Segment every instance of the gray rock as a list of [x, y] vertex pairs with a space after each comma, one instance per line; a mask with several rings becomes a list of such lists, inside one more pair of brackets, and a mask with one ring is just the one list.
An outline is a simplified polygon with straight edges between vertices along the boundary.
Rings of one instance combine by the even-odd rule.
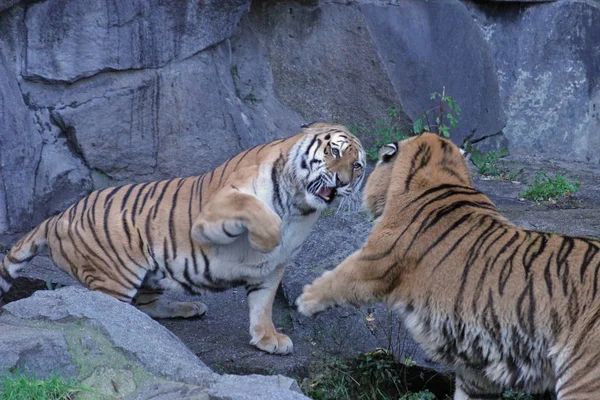
[[2, 54], [0, 54], [0, 244], [4, 234], [22, 231], [31, 227], [34, 196], [35, 176], [40, 159], [41, 143], [31, 115], [24, 101], [15, 77]]
[[[451, 139], [458, 144], [462, 144], [464, 138], [479, 139], [500, 132], [506, 123], [499, 96], [498, 81], [494, 67], [494, 61], [478, 26], [474, 23], [468, 10], [460, 1], [430, 2], [403, 0], [396, 2], [397, 6], [381, 6], [374, 4], [365, 4], [361, 6], [368, 28], [377, 46], [378, 51], [405, 111], [412, 120], [419, 118], [423, 112], [439, 104], [430, 100], [430, 93], [443, 91], [452, 97], [462, 109], [457, 130], [451, 130]], [[430, 124], [435, 124], [436, 112], [429, 117]]]
[[1, 12], [8, 9], [21, 1], [22, 0], [0, 0], [0, 12]]
[[104, 332], [115, 346], [130, 354], [142, 363], [146, 370], [153, 374], [188, 383], [202, 385], [212, 380], [212, 372], [170, 332], [133, 307], [104, 294], [77, 287], [69, 287], [53, 291], [38, 291], [31, 297], [5, 305], [3, 309], [14, 316], [23, 319], [53, 321], [59, 321], [67, 319], [88, 319], [90, 325]]
[[0, 322], [0, 335], [2, 339], [0, 343], [0, 376], [6, 375], [15, 368], [19, 369], [24, 373], [35, 373], [39, 379], [46, 379], [54, 372], [65, 378], [71, 378], [77, 376], [77, 368], [71, 358], [66, 340], [61, 332], [41, 328], [14, 326]]
[[145, 386], [142, 390], [135, 394], [126, 398], [126, 400], [170, 400], [174, 399], [183, 400], [208, 400], [211, 398], [204, 388], [177, 382], [168, 382], [154, 382]]
[[501, 98], [507, 115], [507, 123], [504, 132], [510, 143], [511, 153], [519, 155], [535, 154], [561, 159], [600, 163], [600, 154], [597, 150], [600, 145], [600, 65], [598, 61], [600, 37], [600, 4], [596, 1], [562, 1], [535, 5], [514, 5], [471, 3], [470, 7], [482, 29], [495, 59], [499, 77]]
[[[386, 108], [394, 107], [400, 111], [399, 126], [408, 129], [412, 124], [405, 113], [378, 53], [368, 26], [358, 6], [352, 5], [311, 3], [307, 5], [298, 2], [285, 1], [273, 3], [267, 2], [257, 3], [247, 17], [248, 21], [268, 56], [273, 73], [275, 90], [278, 98], [283, 104], [299, 113], [307, 122], [328, 121], [372, 127], [376, 119], [386, 119]], [[362, 136], [368, 146], [372, 143], [373, 137]]]
[[166, 2], [155, 0], [109, 2], [111, 1], [90, 2], [75, 0], [52, 0], [46, 2], [36, 3], [29, 7], [27, 14], [27, 55], [24, 76], [30, 79], [73, 82], [83, 77], [88, 77], [104, 71], [162, 67], [173, 59], [182, 60], [222, 41], [230, 36], [242, 15], [248, 11], [250, 4], [248, 0]]
[[296, 381], [290, 378], [279, 375], [270, 376], [252, 375], [239, 376], [237, 375], [223, 375], [208, 391], [211, 399], [218, 400], [227, 400], [234, 399], [238, 400], [265, 399], [292, 400], [309, 399], [302, 394]]

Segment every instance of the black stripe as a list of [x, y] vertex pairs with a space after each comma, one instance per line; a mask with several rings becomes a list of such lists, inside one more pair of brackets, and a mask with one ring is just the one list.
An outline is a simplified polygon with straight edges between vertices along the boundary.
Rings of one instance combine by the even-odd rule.
[[222, 225], [222, 229], [226, 236], [231, 237], [229, 238], [234, 238], [240, 235], [235, 235], [227, 231], [225, 227], [225, 222], [223, 222]]
[[120, 190], [125, 186], [119, 186], [114, 188], [107, 194], [107, 195], [104, 200], [104, 206], [105, 208], [107, 204], [110, 199]]
[[470, 191], [466, 193], [460, 192], [455, 192], [458, 194], [483, 194], [471, 186], [464, 186], [452, 184], [443, 184], [438, 186], [431, 188], [422, 193], [417, 197], [407, 204], [403, 209], [404, 210], [425, 197], [431, 194], [447, 189], [460, 189]]
[[136, 282], [129, 277], [124, 274], [119, 267], [122, 267], [137, 279], [137, 274], [136, 274], [128, 268], [126, 264], [117, 251], [115, 247], [110, 233], [108, 220], [111, 208], [113, 204], [113, 200], [111, 200], [105, 209], [103, 225], [104, 233], [110, 248], [117, 258], [118, 262], [115, 269], [123, 279], [124, 279], [134, 288], [139, 287], [139, 282]]
[[526, 234], [522, 241], [518, 244], [511, 254], [504, 263], [499, 276], [499, 291], [500, 295], [503, 295], [504, 289], [512, 273], [514, 265], [514, 259], [518, 253], [520, 248], [523, 244], [529, 237], [526, 231]]
[[316, 140], [317, 140], [317, 136], [315, 135], [312, 139], [307, 148], [306, 147], [305, 155], [308, 156], [311, 148]]
[[274, 206], [278, 206], [281, 213], [283, 213], [284, 208], [283, 205], [280, 192], [280, 188], [278, 179], [279, 171], [280, 164], [283, 159], [283, 155], [280, 155], [273, 165], [271, 173], [271, 179], [273, 187], [273, 197], [272, 201]]
[[568, 258], [574, 247], [574, 242], [572, 238], [563, 235], [561, 245], [556, 256], [557, 268], [557, 276], [562, 280], [563, 294], [567, 296], [568, 283], [569, 273], [569, 265]]
[[131, 247], [131, 240], [132, 240], [129, 228], [127, 221], [126, 211], [126, 209], [124, 213], [123, 211], [121, 215], [122, 217], [122, 221], [123, 229], [126, 235], [129, 247]]
[[222, 169], [218, 184], [219, 188], [221, 186], [224, 175], [227, 168], [231, 160], [231, 157], [225, 164]]
[[[188, 215], [189, 227], [187, 231], [188, 233], [192, 231], [191, 230], [193, 224], [192, 217], [192, 206], [194, 197], [193, 192], [194, 194], [194, 184], [196, 187], [200, 186], [196, 178], [192, 187], [190, 196], [188, 204]], [[196, 250], [194, 241], [190, 233], [188, 236], [190, 242], [191, 254], [194, 270], [194, 274], [196, 275], [199, 273], [198, 264], [196, 257]], [[201, 208], [201, 203], [200, 206]]]
[[[410, 184], [416, 175], [418, 171], [425, 167], [429, 162], [431, 158], [431, 151], [430, 147], [426, 144], [422, 143], [413, 157], [411, 161], [411, 166], [405, 182], [405, 191], [409, 191]], [[420, 156], [420, 163], [418, 167], [416, 165], [416, 161]]]
[[253, 150], [258, 147], [258, 145], [253, 147], [252, 148], [245, 151], [240, 158], [236, 164], [234, 168], [234, 171], [236, 171], [240, 164], [243, 159]]
[[[525, 271], [526, 276], [528, 276], [532, 265], [537, 258], [544, 252], [547, 244], [547, 238], [545, 234], [539, 233], [535, 239], [528, 245], [523, 254], [522, 260]], [[539, 243], [537, 242], [541, 242], [536, 250], [533, 250], [534, 246]]]
[[[74, 232], [77, 238], [79, 239], [86, 251], [86, 254], [88, 254], [95, 258], [106, 266], [107, 270], [108, 271], [112, 269], [110, 265], [107, 263], [105, 259], [100, 256], [89, 246], [84, 238], [80, 233], [76, 224], [75, 226], [75, 230]], [[100, 245], [101, 249], [103, 248]], [[95, 233], [95, 231], [92, 232]]]
[[174, 222], [174, 217], [175, 209], [177, 205], [177, 200], [179, 191], [184, 183], [183, 178], [178, 184], [177, 188], [174, 193], [171, 203], [171, 208], [169, 214], [169, 235], [172, 247], [173, 259], [177, 259], [177, 251], [176, 234]]
[[130, 197], [131, 193], [138, 185], [134, 185], [132, 184], [125, 194], [122, 200], [120, 211], [122, 212], [124, 209], [129, 197]]
[[[91, 227], [95, 227], [96, 225], [96, 213], [97, 209], [96, 205], [101, 193], [101, 191], [96, 191], [97, 194], [95, 198], [89, 211], [92, 215], [90, 221], [88, 218], [88, 223]], [[93, 221], [93, 224], [89, 223]]]
[[448, 228], [440, 235], [438, 237], [421, 255], [417, 260], [415, 265], [419, 265], [424, 258], [438, 245], [452, 232], [471, 218], [471, 214], [466, 214], [457, 220]]
[[170, 184], [174, 182], [174, 178], [166, 182], [154, 206], [154, 210], [153, 217], [151, 218], [155, 219], [160, 206], [160, 204], [162, 201], [166, 191]]
[[547, 290], [550, 298], [552, 298], [553, 290], [553, 286], [551, 274], [551, 264], [552, 260], [554, 257], [554, 252], [551, 252], [546, 264], [546, 266], [544, 272], [544, 277], [546, 284]]
[[151, 184], [152, 186], [145, 194], [141, 204], [140, 207], [138, 214], [141, 215], [149, 198], [151, 199], [154, 198], [154, 194], [160, 184], [161, 183], [165, 181], [160, 181], [158, 182], [152, 182]]
[[[132, 210], [131, 208], [132, 219], [132, 223], [135, 227], [135, 221], [137, 213], [136, 214], [139, 201], [141, 197], [141, 195], [144, 190], [150, 183], [146, 183], [142, 185], [141, 186], [137, 193], [134, 202]], [[147, 193], [146, 196], [148, 195]]]
[[584, 279], [585, 273], [592, 260], [594, 259], [597, 254], [599, 250], [599, 248], [595, 245], [589, 242], [587, 242], [588, 247], [585, 254], [583, 259], [582, 264], [580, 267], [580, 283], [584, 284]]
[[263, 144], [258, 150], [256, 154], [257, 155], [269, 144], [267, 143], [265, 144]]

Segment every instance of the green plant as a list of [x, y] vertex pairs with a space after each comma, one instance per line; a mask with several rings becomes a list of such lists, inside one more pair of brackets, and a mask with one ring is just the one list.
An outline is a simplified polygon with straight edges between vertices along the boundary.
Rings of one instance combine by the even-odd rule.
[[512, 390], [508, 390], [503, 393], [503, 399], [506, 400], [534, 400], [535, 398], [531, 395], [527, 393]]
[[369, 128], [355, 124], [348, 126], [348, 129], [354, 134], [373, 138], [373, 145], [366, 150], [367, 159], [373, 161], [377, 161], [379, 148], [386, 144], [403, 140], [410, 136], [398, 126], [399, 118], [400, 114], [398, 110], [392, 107], [388, 107], [386, 110], [387, 117], [384, 119], [377, 119], [373, 128]]
[[[413, 134], [419, 134], [423, 132], [437, 131], [438, 135], [443, 136], [447, 138], [450, 137], [450, 128], [458, 128], [458, 121], [457, 117], [462, 113], [460, 108], [453, 98], [445, 93], [445, 87], [442, 88], [442, 93], [434, 92], [430, 94], [430, 100], [434, 101], [439, 99], [439, 105], [433, 107], [423, 113], [413, 122]], [[435, 115], [434, 124], [429, 120]], [[445, 120], [447, 119], [450, 125], [451, 126], [446, 125]]]
[[466, 142], [463, 146], [464, 150], [469, 154], [469, 159], [477, 169], [477, 173], [486, 177], [509, 180], [513, 180], [523, 171], [511, 171], [502, 163], [501, 159], [511, 154], [506, 147], [502, 147], [497, 151], [483, 152], [473, 146], [470, 142]]
[[432, 393], [427, 390], [415, 393], [408, 393], [401, 397], [400, 400], [435, 400], [436, 396]]
[[2, 376], [1, 381], [2, 386], [0, 392], [0, 400], [69, 400], [74, 398], [75, 394], [86, 391], [91, 391], [85, 388], [72, 379], [65, 380], [53, 372], [49, 378], [41, 380], [36, 378], [35, 374], [31, 375], [26, 375], [19, 370], [11, 375]]
[[531, 186], [521, 193], [520, 197], [530, 200], [537, 201], [552, 201], [562, 197], [567, 197], [580, 190], [580, 184], [576, 179], [572, 182], [562, 175], [558, 173], [556, 173], [554, 178], [549, 177], [546, 171], [541, 170], [536, 173], [535, 180]]

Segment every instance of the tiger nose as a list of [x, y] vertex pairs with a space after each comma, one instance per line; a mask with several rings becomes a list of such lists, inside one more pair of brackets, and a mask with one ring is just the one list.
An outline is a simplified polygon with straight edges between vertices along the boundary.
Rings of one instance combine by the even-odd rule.
[[337, 175], [336, 176], [336, 186], [338, 187], [345, 186], [349, 183], [347, 182], [345, 182], [341, 179], [339, 174]]

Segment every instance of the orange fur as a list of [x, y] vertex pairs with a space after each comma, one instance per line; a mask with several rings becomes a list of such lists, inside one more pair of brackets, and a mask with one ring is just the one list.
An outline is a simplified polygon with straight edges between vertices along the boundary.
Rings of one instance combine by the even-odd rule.
[[508, 222], [485, 195], [473, 188], [467, 163], [454, 144], [433, 134], [423, 134], [383, 149], [378, 165], [367, 181], [364, 203], [378, 220], [364, 247], [306, 287], [297, 302], [300, 311], [306, 315], [313, 315], [337, 304], [361, 304], [378, 301], [384, 302], [397, 310], [413, 336], [434, 359], [453, 368], [457, 375], [456, 399], [500, 398], [503, 391], [510, 388], [539, 392], [555, 390], [559, 399], [600, 399], [600, 353], [596, 347], [600, 328], [600, 242], [596, 240], [521, 229]]
[[132, 303], [151, 316], [158, 318], [199, 316], [205, 313], [207, 307], [199, 302], [177, 303], [161, 297], [162, 291], [174, 287], [196, 294], [206, 290], [221, 291], [236, 286], [246, 286], [250, 311], [251, 343], [268, 352], [285, 354], [292, 351], [293, 345], [289, 338], [276, 332], [271, 319], [272, 302], [286, 263], [296, 254], [322, 210], [339, 194], [343, 202], [357, 197], [363, 178], [364, 152], [359, 141], [343, 125], [313, 124], [295, 136], [260, 145], [239, 154], [209, 173], [199, 176], [115, 187], [95, 191], [60, 214], [45, 221], [19, 241], [0, 263], [0, 299], [20, 270], [47, 244], [54, 263], [90, 288]]

